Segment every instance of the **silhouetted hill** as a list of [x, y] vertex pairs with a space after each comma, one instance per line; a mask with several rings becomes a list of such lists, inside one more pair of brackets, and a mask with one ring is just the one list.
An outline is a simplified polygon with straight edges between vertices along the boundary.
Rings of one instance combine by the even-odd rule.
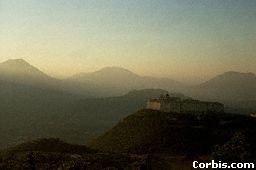
[[251, 117], [239, 115], [225, 114], [205, 114], [201, 115], [165, 113], [149, 110], [141, 110], [124, 119], [113, 128], [91, 143], [91, 147], [68, 144], [57, 139], [42, 139], [25, 143], [0, 151], [0, 169], [93, 169], [142, 169], [192, 169], [192, 161], [196, 160], [201, 162], [213, 160], [227, 162], [256, 162], [255, 141], [254, 135], [256, 131], [256, 119]]
[[60, 139], [56, 138], [51, 138], [47, 139], [45, 138], [41, 138], [43, 139], [39, 139], [32, 141], [20, 144], [8, 149], [2, 150], [1, 154], [12, 154], [18, 152], [28, 152], [32, 151], [47, 152], [67, 153], [79, 154], [90, 153], [96, 153], [99, 151], [86, 147], [88, 146], [76, 145], [72, 145], [62, 141]]
[[41, 139], [34, 141], [30, 142], [21, 144], [15, 147], [4, 150], [0, 153], [0, 169], [22, 170], [39, 169], [49, 169], [54, 170], [61, 169], [65, 170], [70, 169], [86, 169], [90, 170], [113, 169], [140, 169], [144, 167], [145, 163], [143, 157], [121, 154], [101, 153], [95, 150], [89, 148], [85, 146], [76, 145], [72, 145], [61, 141], [57, 139]]
[[[157, 98], [161, 94], [166, 93], [166, 91], [159, 89], [146, 89], [144, 90], [136, 90], [132, 91], [125, 95], [117, 97], [97, 98], [85, 99], [73, 102], [68, 104], [63, 110], [65, 116], [60, 119], [61, 121], [66, 123], [66, 126], [76, 130], [76, 132], [71, 134], [65, 139], [69, 141], [83, 143], [87, 142], [93, 138], [97, 136], [102, 134], [105, 130], [110, 128], [114, 125], [121, 119], [133, 112], [144, 107], [149, 98]], [[171, 96], [175, 96], [186, 97], [181, 94], [171, 94]], [[68, 132], [68, 128], [66, 131]]]
[[[96, 86], [101, 87], [100, 91], [104, 94], [104, 93], [110, 95], [121, 95], [126, 93], [131, 90], [135, 89], [156, 88], [164, 89], [168, 90], [179, 89], [181, 88], [182, 84], [176, 81], [170, 79], [164, 78], [156, 78], [152, 77], [140, 76], [126, 69], [118, 67], [107, 67], [98, 71], [90, 73], [81, 73], [74, 76], [68, 79], [68, 81], [75, 82], [86, 83], [90, 83], [95, 85]], [[105, 91], [101, 90], [105, 89]]]
[[[76, 101], [70, 104], [64, 108], [66, 115], [63, 120], [70, 123], [69, 127], [74, 127], [77, 129], [86, 129], [92, 132], [95, 132], [94, 138], [99, 135], [103, 133], [107, 129], [108, 129], [117, 123], [121, 119], [127, 116], [131, 113], [143, 108], [148, 100], [152, 98], [157, 98], [161, 95], [168, 92], [160, 89], [146, 89], [144, 90], [136, 90], [132, 91], [125, 95], [117, 97], [99, 98], [83, 99], [85, 100]], [[84, 138], [78, 133], [76, 138], [73, 134], [73, 140], [78, 137], [79, 140], [81, 137], [84, 141], [88, 141], [88, 138]], [[177, 96], [186, 98], [181, 94], [169, 94], [172, 96]], [[89, 139], [92, 139], [91, 136]]]
[[[82, 109], [83, 111], [83, 115], [79, 114], [80, 117], [81, 116], [87, 116], [87, 118], [92, 116], [93, 119], [97, 118], [101, 120], [106, 120], [117, 121], [126, 116], [132, 112], [134, 112], [139, 109], [142, 109], [145, 105], [148, 100], [152, 98], [158, 98], [161, 94], [165, 94], [169, 92], [159, 89], [145, 89], [143, 90], [134, 90], [122, 96], [115, 97], [97, 98], [92, 98], [81, 100], [77, 102], [75, 102], [69, 105], [67, 109], [68, 109], [72, 108], [70, 112], [73, 118], [77, 116], [78, 116], [76, 113], [80, 113]], [[185, 98], [185, 96], [181, 94], [176, 93], [172, 93], [169, 95], [177, 97]], [[78, 118], [76, 119], [82, 119], [80, 118], [82, 117]]]
[[[144, 154], [162, 153], [176, 155], [210, 155], [216, 145], [222, 145], [229, 140], [238, 132], [243, 132], [248, 140], [246, 142], [252, 144], [256, 141], [252, 137], [256, 130], [256, 119], [247, 116], [227, 114], [205, 114], [201, 115], [185, 114], [165, 113], [149, 110], [140, 110], [124, 119], [103, 135], [92, 142], [90, 146], [93, 148], [105, 151], [114, 152]], [[253, 145], [251, 149], [256, 148]]]
[[256, 163], [256, 149], [255, 144], [256, 140], [254, 136], [256, 132], [256, 119], [248, 116], [228, 114], [203, 114], [201, 115], [185, 114], [165, 113], [149, 110], [140, 110], [124, 119], [107, 132], [90, 143], [90, 147], [107, 152], [128, 153], [143, 155], [147, 154], [147, 167], [154, 169], [192, 169], [192, 161], [197, 160], [200, 162], [209, 162], [212, 160], [230, 162], [252, 162]]

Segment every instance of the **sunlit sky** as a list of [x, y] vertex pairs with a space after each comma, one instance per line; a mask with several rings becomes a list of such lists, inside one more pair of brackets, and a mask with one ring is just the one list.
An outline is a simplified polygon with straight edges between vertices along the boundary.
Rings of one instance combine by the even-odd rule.
[[244, 72], [256, 72], [256, 0], [126, 0], [9, 0], [0, 0], [0, 62], [10, 59], [22, 58], [49, 74], [56, 76], [66, 76], [81, 72], [91, 72], [106, 66], [120, 66], [142, 75], [147, 75], [172, 78], [182, 81], [196, 82], [205, 80], [223, 72], [232, 70]]

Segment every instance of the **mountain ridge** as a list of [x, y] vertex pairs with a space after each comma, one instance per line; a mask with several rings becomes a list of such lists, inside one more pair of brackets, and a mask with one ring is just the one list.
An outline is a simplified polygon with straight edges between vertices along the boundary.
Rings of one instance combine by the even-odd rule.
[[255, 105], [256, 97], [256, 75], [251, 72], [245, 72], [229, 71], [218, 75], [200, 84], [192, 86], [189, 88], [183, 89], [182, 93], [202, 100], [214, 101], [218, 101], [224, 103], [226, 108], [231, 112], [240, 113], [250, 114], [250, 112], [255, 112], [256, 108], [256, 103]]
[[21, 84], [25, 85], [34, 86], [45, 88], [52, 88], [58, 86], [59, 82], [61, 81], [48, 75], [36, 67], [32, 65], [23, 59], [12, 59], [4, 62], [0, 63], [0, 80], [8, 82]]
[[136, 89], [158, 88], [163, 89], [171, 91], [169, 90], [179, 89], [184, 86], [183, 84], [174, 80], [167, 78], [159, 78], [139, 75], [127, 69], [119, 67], [106, 67], [97, 71], [88, 73], [80, 73], [73, 76], [67, 79], [67, 80], [72, 82], [89, 83], [96, 85], [97, 85], [103, 89], [108, 89], [109, 92], [115, 95], [122, 95], [126, 93], [131, 90]]
[[10, 74], [25, 74], [30, 75], [34, 74], [42, 76], [48, 76], [37, 68], [29, 63], [23, 59], [11, 59], [4, 62], [0, 63], [0, 67], [1, 71], [3, 71]]
[[225, 72], [214, 77], [205, 82], [200, 84], [200, 86], [206, 86], [210, 83], [216, 81], [220, 81], [217, 83], [225, 83], [222, 81], [227, 81], [227, 79], [233, 79], [233, 81], [240, 81], [240, 79], [246, 80], [247, 79], [252, 79], [252, 81], [256, 81], [256, 75], [254, 73], [250, 72], [243, 72], [231, 71], [227, 71], [229, 72]]
[[3, 81], [9, 81], [17, 83], [39, 86], [45, 88], [50, 88], [77, 95], [81, 95], [89, 97], [101, 97], [118, 96], [123, 95], [132, 90], [137, 89], [135, 90], [154, 88], [164, 89], [173, 92], [178, 92], [186, 94], [196, 98], [200, 98], [208, 100], [220, 100], [223, 102], [235, 100], [248, 101], [252, 101], [256, 100], [256, 77], [254, 73], [250, 72], [245, 73], [234, 71], [228, 71], [218, 75], [200, 84], [193, 86], [189, 86], [168, 78], [159, 78], [139, 75], [125, 68], [115, 66], [103, 68], [94, 72], [84, 73], [80, 73], [63, 80], [53, 78], [44, 73], [23, 59], [15, 59], [11, 60], [8, 60], [0, 64], [0, 79]]

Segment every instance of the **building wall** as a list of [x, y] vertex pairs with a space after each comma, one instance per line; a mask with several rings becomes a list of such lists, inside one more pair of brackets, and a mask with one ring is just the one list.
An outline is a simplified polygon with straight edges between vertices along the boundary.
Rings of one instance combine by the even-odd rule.
[[[189, 102], [183, 102], [185, 103], [181, 103], [181, 113], [199, 112], [202, 113], [200, 112], [205, 112], [207, 111], [207, 107], [206, 110], [204, 106], [199, 103]], [[200, 108], [201, 107], [203, 108]]]
[[205, 113], [209, 112], [220, 113], [224, 112], [224, 105], [218, 103], [204, 102], [194, 102], [196, 103], [190, 102], [192, 103], [188, 102], [185, 102], [181, 104], [181, 112], [184, 113], [188, 112], [201, 113]]
[[161, 104], [160, 111], [163, 112], [171, 112], [171, 110], [170, 103], [166, 102], [162, 101], [164, 102], [161, 102]]
[[161, 104], [160, 102], [153, 101], [155, 102], [152, 101], [151, 101], [147, 102], [147, 104], [146, 109], [157, 110], [159, 110], [160, 112]]
[[148, 101], [147, 104], [146, 109], [159, 110], [157, 111], [166, 112], [187, 113], [205, 113], [209, 112], [220, 113], [224, 112], [224, 105], [223, 105], [219, 103], [204, 102], [196, 101], [184, 101], [186, 102], [172, 101], [168, 102], [162, 101]]
[[220, 113], [224, 112], [224, 105], [223, 105], [219, 103], [208, 103], [208, 111], [211, 112]]
[[253, 113], [249, 115], [252, 116], [250, 117], [256, 118], [256, 113]]
[[200, 103], [196, 103], [196, 107], [195, 112], [202, 113], [206, 113], [208, 110], [208, 103], [204, 102], [198, 102]]
[[181, 109], [181, 103], [180, 102], [172, 101], [170, 103], [170, 110], [171, 112], [180, 113], [181, 112], [180, 107]]

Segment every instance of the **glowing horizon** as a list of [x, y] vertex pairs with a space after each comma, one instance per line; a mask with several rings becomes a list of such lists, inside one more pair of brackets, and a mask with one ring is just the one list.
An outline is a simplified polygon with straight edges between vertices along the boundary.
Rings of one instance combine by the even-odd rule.
[[211, 0], [207, 1], [203, 0], [194, 1], [164, 0], [157, 1], [149, 0], [140, 1], [134, 0], [127, 2], [116, 0], [105, 1], [101, 0], [86, 1], [78, 0], [73, 1], [65, 0], [60, 1], [46, 0], [42, 1], [26, 0], [0, 0], [0, 62], [10, 59], [22, 58], [46, 73], [55, 76], [69, 76], [81, 72], [91, 72], [107, 66], [118, 66], [126, 68], [140, 75], [148, 75], [171, 78], [176, 80], [193, 82], [206, 80], [216, 75], [227, 71], [252, 72], [256, 73], [256, 47], [256, 24], [255, 20], [256, 12], [256, 1], [252, 0], [245, 1], [241, 0]]

